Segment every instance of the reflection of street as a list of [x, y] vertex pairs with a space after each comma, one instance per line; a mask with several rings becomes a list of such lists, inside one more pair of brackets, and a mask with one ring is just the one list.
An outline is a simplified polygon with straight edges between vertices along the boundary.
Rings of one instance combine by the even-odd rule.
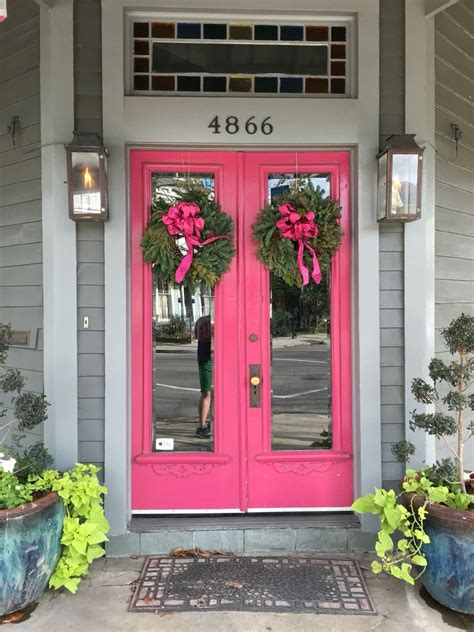
[[[321, 431], [327, 431], [330, 417], [330, 399], [329, 351], [326, 344], [303, 344], [286, 348], [274, 348], [272, 372], [273, 449], [305, 449], [318, 447], [310, 444], [321, 439]], [[169, 351], [161, 346], [154, 355], [153, 382], [153, 408], [156, 438], [175, 438], [174, 451], [212, 450], [212, 438], [202, 439], [194, 436], [197, 424], [197, 407], [199, 399], [199, 384], [195, 345], [189, 345], [182, 348], [172, 347]]]

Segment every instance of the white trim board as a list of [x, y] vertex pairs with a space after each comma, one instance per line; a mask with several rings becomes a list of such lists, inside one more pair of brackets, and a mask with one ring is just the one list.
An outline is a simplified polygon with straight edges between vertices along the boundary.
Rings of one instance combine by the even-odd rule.
[[[105, 404], [105, 474], [107, 487], [106, 508], [112, 535], [125, 533], [130, 512], [130, 453], [128, 248], [128, 189], [127, 148], [132, 147], [189, 146], [221, 149], [223, 142], [244, 144], [250, 149], [270, 140], [266, 137], [237, 139], [212, 136], [206, 121], [210, 111], [225, 112], [232, 108], [239, 112], [261, 113], [263, 107], [272, 109], [279, 131], [265, 147], [308, 146], [308, 130], [311, 130], [311, 145], [326, 149], [330, 146], [355, 146], [352, 163], [353, 209], [353, 296], [352, 304], [353, 334], [353, 402], [355, 469], [355, 495], [368, 492], [381, 483], [379, 304], [379, 231], [375, 216], [376, 157], [378, 150], [379, 84], [379, 0], [329, 0], [315, 12], [313, 0], [300, 0], [292, 5], [291, 11], [321, 16], [340, 13], [356, 15], [358, 80], [357, 99], [314, 100], [262, 99], [256, 97], [233, 99], [229, 97], [218, 99], [170, 97], [125, 97], [124, 64], [125, 40], [119, 36], [125, 32], [124, 10], [147, 10], [142, 0], [102, 0], [104, 139], [111, 152], [109, 168], [110, 220], [105, 226], [105, 360], [106, 381]], [[266, 14], [272, 17], [289, 11], [286, 0], [258, 0], [242, 0], [239, 7], [244, 15]], [[235, 12], [235, 4], [229, 0], [207, 0], [205, 11]], [[200, 9], [197, 0], [174, 0], [174, 6], [166, 10]]]
[[57, 468], [66, 469], [74, 465], [78, 458], [77, 335], [76, 225], [68, 217], [68, 203], [65, 143], [70, 141], [74, 124], [73, 45], [73, 0], [59, 0], [50, 8], [41, 2], [40, 9], [41, 135], [42, 195], [44, 325], [44, 386], [46, 397], [51, 404], [44, 427], [45, 444], [53, 456]]
[[414, 433], [409, 428], [410, 411], [431, 412], [430, 406], [418, 404], [411, 393], [411, 380], [416, 377], [428, 378], [428, 364], [435, 352], [434, 336], [435, 296], [435, 153], [433, 148], [435, 143], [434, 50], [434, 18], [426, 19], [423, 0], [412, 0], [406, 3], [405, 24], [406, 41], [405, 94], [405, 133], [417, 133], [416, 141], [425, 148], [423, 163], [423, 189], [421, 219], [405, 225], [404, 268], [405, 393], [405, 437], [416, 445], [416, 460], [408, 465], [418, 467], [420, 459], [430, 464], [435, 462], [435, 438], [421, 431]]

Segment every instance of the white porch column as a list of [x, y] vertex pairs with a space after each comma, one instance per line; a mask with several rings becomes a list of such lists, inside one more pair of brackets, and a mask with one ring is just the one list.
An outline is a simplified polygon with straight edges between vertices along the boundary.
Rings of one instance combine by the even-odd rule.
[[41, 101], [42, 185], [43, 273], [44, 297], [44, 384], [46, 397], [51, 404], [44, 430], [45, 443], [55, 460], [56, 467], [63, 469], [70, 467], [77, 461], [78, 444], [77, 437], [78, 414], [77, 387], [77, 335], [76, 228], [74, 223], [68, 219], [66, 156], [63, 145], [71, 140], [74, 126], [73, 39], [73, 0], [38, 2], [40, 7]]
[[[404, 281], [405, 317], [405, 404], [406, 438], [416, 444], [416, 458], [431, 463], [435, 461], [435, 439], [420, 431], [413, 433], [409, 428], [410, 411], [416, 409], [427, 412], [430, 407], [417, 404], [411, 392], [411, 382], [414, 377], [428, 378], [428, 363], [434, 355], [434, 319], [435, 289], [434, 273], [435, 233], [435, 183], [434, 166], [435, 160], [434, 147], [434, 19], [425, 17], [425, 0], [410, 0], [406, 5], [405, 30], [406, 34], [405, 67], [406, 94], [405, 101], [405, 133], [416, 133], [417, 143], [425, 147], [423, 177], [422, 219], [405, 225], [405, 277]], [[417, 461], [411, 465], [417, 467]]]

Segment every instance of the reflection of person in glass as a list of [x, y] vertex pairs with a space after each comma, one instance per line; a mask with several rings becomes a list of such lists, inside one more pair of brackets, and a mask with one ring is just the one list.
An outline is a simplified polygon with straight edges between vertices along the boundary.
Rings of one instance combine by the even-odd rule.
[[291, 336], [294, 340], [297, 336], [296, 330], [297, 330], [298, 323], [299, 317], [299, 313], [297, 308], [295, 308], [292, 313], [290, 322], [291, 328]]
[[204, 438], [210, 436], [210, 426], [207, 422], [211, 403], [212, 375], [211, 342], [211, 335], [212, 335], [210, 315], [200, 317], [196, 322], [195, 327], [195, 336], [198, 342], [197, 351], [197, 355], [201, 395], [198, 407], [199, 424], [196, 430], [196, 436]]

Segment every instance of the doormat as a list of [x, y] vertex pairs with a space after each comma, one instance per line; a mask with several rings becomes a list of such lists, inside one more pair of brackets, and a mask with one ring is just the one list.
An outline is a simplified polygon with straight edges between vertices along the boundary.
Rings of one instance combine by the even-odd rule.
[[371, 601], [359, 564], [353, 560], [280, 557], [249, 557], [225, 556], [202, 558], [176, 558], [155, 556], [147, 558], [129, 608], [130, 612], [173, 612], [198, 610], [215, 611], [244, 611], [374, 615], [376, 611]]

